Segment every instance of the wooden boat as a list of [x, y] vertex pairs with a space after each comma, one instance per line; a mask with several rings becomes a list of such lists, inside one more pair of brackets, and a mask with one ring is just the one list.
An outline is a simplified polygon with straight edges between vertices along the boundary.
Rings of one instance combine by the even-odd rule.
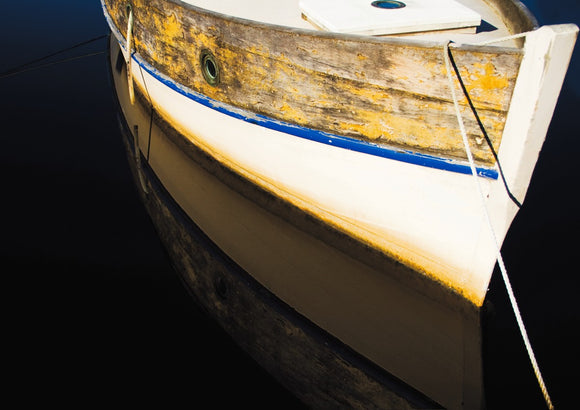
[[112, 71], [136, 178], [144, 201], [174, 263], [198, 303], [269, 372], [311, 407], [399, 408], [412, 407], [478, 408], [484, 406], [482, 374], [480, 314], [500, 244], [522, 203], [561, 88], [578, 30], [574, 24], [538, 27], [534, 18], [518, 0], [459, 0], [482, 20], [457, 19], [451, 23], [407, 24], [398, 35], [381, 26], [348, 25], [327, 29], [337, 8], [356, 19], [351, 4], [372, 8], [371, 3], [358, 0], [316, 3], [311, 1], [101, 0], [112, 34]]

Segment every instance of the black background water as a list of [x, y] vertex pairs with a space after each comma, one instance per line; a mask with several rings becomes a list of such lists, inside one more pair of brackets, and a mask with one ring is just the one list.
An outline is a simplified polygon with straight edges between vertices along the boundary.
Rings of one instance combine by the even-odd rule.
[[[112, 91], [107, 72], [105, 38], [53, 58], [49, 62], [94, 53], [98, 54], [0, 78], [0, 269], [2, 304], [2, 374], [9, 377], [3, 389], [11, 393], [20, 408], [28, 404], [55, 404], [66, 407], [158, 404], [165, 408], [185, 401], [195, 408], [210, 399], [211, 407], [264, 406], [272, 408], [300, 408], [300, 404], [238, 349], [220, 330], [197, 311], [173, 270], [137, 196], [128, 169], [115, 116]], [[556, 408], [575, 408], [579, 361], [577, 331], [580, 322], [578, 310], [579, 272], [576, 259], [579, 247], [580, 209], [578, 204], [580, 135], [577, 122], [580, 111], [580, 53], [578, 45], [526, 200], [505, 241], [503, 254], [541, 367]], [[0, 10], [0, 72], [108, 32], [98, 0], [3, 0]], [[500, 277], [495, 274], [490, 287], [490, 298], [495, 312], [486, 344], [486, 369], [489, 380], [488, 404], [492, 408], [543, 408], [543, 401], [523, 349]], [[580, 22], [579, 0], [528, 0], [528, 4], [542, 23]]]

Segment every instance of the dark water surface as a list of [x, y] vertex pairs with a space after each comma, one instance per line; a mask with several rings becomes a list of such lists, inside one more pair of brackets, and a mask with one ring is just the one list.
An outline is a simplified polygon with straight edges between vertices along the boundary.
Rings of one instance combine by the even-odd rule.
[[[271, 408], [300, 408], [300, 404], [250, 360], [224, 334], [198, 312], [173, 271], [133, 186], [119, 133], [106, 64], [106, 42], [105, 38], [53, 57], [50, 62], [95, 53], [99, 54], [0, 78], [0, 176], [2, 183], [0, 207], [0, 262], [3, 315], [2, 339], [7, 343], [3, 350], [2, 370], [10, 382], [3, 387], [18, 399], [19, 408], [31, 403], [81, 408], [96, 405], [137, 407], [147, 403], [166, 408], [185, 400], [194, 408], [210, 399], [211, 407], [264, 406]], [[580, 224], [578, 156], [580, 141], [577, 119], [580, 108], [580, 53], [578, 46], [527, 197], [505, 241], [503, 253], [538, 360], [557, 408], [574, 408], [578, 401], [575, 390], [579, 365], [578, 340], [574, 338], [580, 322], [578, 310], [579, 272], [575, 258], [578, 252]], [[0, 15], [1, 52], [0, 72], [75, 44], [109, 33], [98, 0], [24, 0], [2, 3]], [[486, 346], [489, 408], [543, 408], [543, 402], [519, 337], [499, 275], [493, 275], [489, 300], [495, 309]], [[542, 23], [580, 22], [579, 0], [531, 0], [527, 2]]]

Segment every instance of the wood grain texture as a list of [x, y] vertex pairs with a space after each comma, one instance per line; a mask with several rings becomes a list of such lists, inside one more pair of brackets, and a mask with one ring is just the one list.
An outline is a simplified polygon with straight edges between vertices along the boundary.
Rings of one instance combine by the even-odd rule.
[[[465, 155], [446, 75], [442, 46], [399, 39], [349, 36], [256, 24], [210, 12], [177, 1], [155, 0], [106, 0], [107, 9], [120, 32], [126, 32], [126, 5], [131, 2], [135, 16], [134, 39], [136, 51], [151, 65], [180, 84], [220, 102], [290, 123], [383, 145], [446, 157], [465, 159]], [[452, 51], [466, 88], [493, 145], [497, 152], [522, 55], [518, 49], [459, 47]], [[494, 158], [465, 99], [461, 98], [462, 111], [473, 154], [478, 163], [487, 165], [494, 164]], [[200, 52], [206, 49], [215, 55], [220, 71], [220, 83], [213, 87], [204, 80], [200, 63]]]

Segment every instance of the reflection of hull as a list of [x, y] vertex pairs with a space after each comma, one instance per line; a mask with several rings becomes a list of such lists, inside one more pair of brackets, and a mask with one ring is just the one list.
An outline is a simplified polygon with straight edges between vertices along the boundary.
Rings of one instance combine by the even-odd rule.
[[[112, 70], [137, 180], [146, 205], [175, 264], [200, 304], [263, 366], [306, 402], [316, 406], [401, 407], [404, 403], [431, 406], [428, 397], [448, 408], [479, 407], [482, 401], [481, 351], [479, 313], [494, 263], [495, 249], [488, 235], [467, 162], [457, 156], [456, 125], [447, 117], [452, 103], [436, 96], [411, 101], [418, 93], [389, 90], [396, 96], [404, 95], [400, 117], [388, 124], [400, 124], [390, 145], [367, 142], [375, 128], [353, 128], [350, 117], [322, 123], [322, 113], [312, 111], [312, 129], [295, 110], [304, 108], [300, 97], [278, 107], [281, 118], [269, 116], [265, 102], [252, 113], [234, 81], [225, 77], [221, 88], [215, 86], [219, 65], [212, 50], [246, 75], [251, 91], [264, 98], [270, 85], [250, 80], [265, 69], [255, 64], [253, 71], [233, 60], [255, 58], [257, 63], [278, 64], [277, 69], [300, 69], [283, 54], [275, 58], [251, 47], [232, 34], [243, 27], [268, 35], [309, 40], [318, 36], [308, 32], [248, 25], [244, 22], [168, 1], [153, 12], [134, 1], [136, 53], [130, 55], [131, 44], [121, 32], [132, 32], [130, 18], [117, 10], [118, 0], [106, 0], [104, 10], [112, 29]], [[517, 75], [537, 64], [519, 49], [495, 48], [482, 58], [498, 63], [509, 59], [513, 64], [497, 77], [483, 78], [481, 73], [466, 76], [470, 93], [488, 95], [491, 106], [501, 99], [506, 105], [497, 109], [477, 100], [485, 124], [502, 123], [498, 128], [490, 127], [490, 136], [498, 145], [507, 184], [521, 201], [525, 193], [565, 69], [524, 73], [528, 81], [550, 78], [554, 86], [517, 87]], [[493, 157], [475, 148], [476, 162], [492, 223], [501, 242], [517, 209], [506, 193]], [[446, 132], [439, 141], [418, 134], [416, 151], [399, 147], [411, 143], [406, 133], [417, 120], [404, 117], [414, 104], [426, 100], [436, 111], [424, 114], [424, 129], [434, 126], [439, 114], [444, 113]], [[181, 44], [179, 19], [195, 19], [218, 38], [211, 40], [201, 35], [192, 56], [175, 52]], [[563, 42], [562, 55], [557, 56], [563, 64], [576, 30], [566, 26], [537, 32], [530, 44]], [[352, 115], [365, 117], [378, 107], [367, 102], [375, 96], [369, 90], [351, 88], [352, 96], [367, 103], [352, 106]], [[357, 43], [366, 50], [382, 47], [398, 48], [405, 43], [336, 37], [345, 44]], [[338, 99], [344, 97], [343, 83], [353, 85], [348, 73], [326, 77], [314, 71], [315, 83], [333, 80]], [[460, 47], [453, 53], [467, 65], [478, 66], [470, 47]], [[507, 83], [505, 95], [491, 87], [476, 88], [491, 81]], [[509, 109], [510, 94], [519, 106], [539, 108], [539, 112]], [[148, 24], [166, 24], [167, 33], [154, 33]], [[155, 17], [167, 3], [167, 23]], [[191, 58], [191, 73], [183, 73], [183, 59]], [[128, 83], [125, 61], [131, 62], [132, 81]], [[423, 46], [415, 55], [437, 54]], [[335, 37], [319, 36], [324, 44]], [[442, 68], [431, 61], [434, 74]], [[523, 105], [531, 97], [543, 100]], [[338, 113], [334, 106], [323, 113]], [[474, 53], [483, 56], [483, 47]]]

